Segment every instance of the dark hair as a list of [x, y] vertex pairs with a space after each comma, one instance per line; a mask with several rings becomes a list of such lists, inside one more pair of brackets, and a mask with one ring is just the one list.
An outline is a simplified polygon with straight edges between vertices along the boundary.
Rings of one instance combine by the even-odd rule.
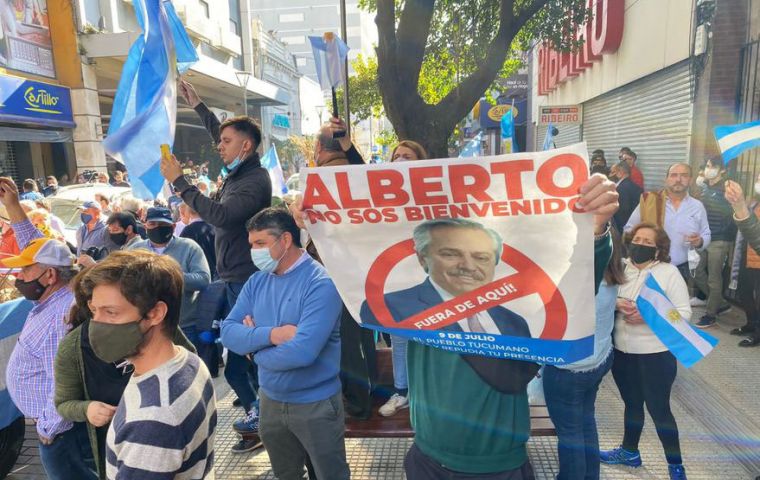
[[134, 215], [130, 212], [124, 211], [126, 212], [119, 212], [111, 214], [108, 218], [106, 222], [107, 225], [111, 225], [117, 222], [125, 231], [127, 227], [131, 226], [133, 233], [137, 233], [137, 221]]
[[46, 176], [46, 181], [51, 181], [52, 179], [57, 185], [58, 181], [55, 176], [50, 175], [52, 176]]
[[604, 157], [605, 155], [605, 154], [604, 150], [600, 149], [597, 149], [592, 152], [592, 156], [600, 156]]
[[620, 234], [614, 226], [610, 228], [610, 233], [612, 241], [612, 254], [608, 264], [604, 272], [604, 279], [608, 285], [621, 285], [625, 283], [624, 267], [622, 261], [624, 248]]
[[726, 166], [724, 165], [722, 157], [718, 156], [713, 156], [715, 157], [711, 157], [707, 158], [702, 166], [703, 169], [707, 167], [708, 163], [722, 171], [726, 169]]
[[675, 166], [683, 166], [687, 167], [690, 176], [693, 176], [693, 172], [692, 167], [687, 163], [681, 162], [677, 162], [668, 166], [668, 167], [666, 171], [666, 179], [669, 175], [671, 169]]
[[38, 191], [37, 183], [32, 179], [25, 179], [23, 182], [23, 189], [26, 191]]
[[247, 222], [246, 227], [249, 232], [254, 231], [262, 231], [267, 230], [275, 236], [279, 236], [286, 232], [290, 233], [293, 239], [293, 243], [298, 247], [301, 248], [300, 234], [300, 230], [292, 216], [287, 209], [279, 207], [269, 207], [259, 212]]
[[391, 153], [391, 162], [394, 162], [393, 158], [396, 152], [399, 147], [404, 147], [414, 151], [416, 155], [418, 160], [427, 159], [429, 158], [428, 154], [422, 145], [414, 141], [408, 140], [403, 140], [396, 145]]
[[255, 150], [261, 143], [262, 134], [261, 129], [257, 122], [252, 118], [244, 116], [239, 116], [230, 118], [222, 123], [220, 127], [220, 133], [229, 126], [236, 131], [246, 136], [255, 143], [253, 150]]
[[180, 311], [183, 287], [183, 275], [178, 263], [169, 256], [156, 254], [145, 250], [133, 250], [131, 251], [117, 251], [112, 253], [102, 261], [78, 274], [74, 279], [71, 286], [76, 302], [69, 315], [69, 323], [75, 327], [92, 318], [88, 303], [91, 299], [95, 287], [102, 285], [118, 285], [121, 293], [132, 305], [136, 306], [143, 318], [160, 301], [166, 303], [167, 311], [161, 327], [166, 337], [173, 338], [179, 324]]
[[655, 259], [665, 263], [670, 263], [670, 257], [669, 253], [671, 242], [665, 230], [652, 223], [639, 223], [638, 225], [634, 226], [632, 230], [627, 233], [627, 243], [630, 244], [638, 231], [644, 228], [652, 229], [655, 233], [655, 245], [657, 249], [657, 253]]

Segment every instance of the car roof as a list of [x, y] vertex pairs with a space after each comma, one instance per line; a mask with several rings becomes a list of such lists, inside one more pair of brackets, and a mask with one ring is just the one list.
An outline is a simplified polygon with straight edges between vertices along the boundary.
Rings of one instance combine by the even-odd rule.
[[117, 187], [106, 184], [90, 183], [92, 184], [78, 184], [59, 188], [56, 194], [50, 198], [69, 200], [75, 200], [79, 201], [94, 200], [94, 195], [99, 194], [111, 197], [128, 193], [132, 190], [128, 187]]

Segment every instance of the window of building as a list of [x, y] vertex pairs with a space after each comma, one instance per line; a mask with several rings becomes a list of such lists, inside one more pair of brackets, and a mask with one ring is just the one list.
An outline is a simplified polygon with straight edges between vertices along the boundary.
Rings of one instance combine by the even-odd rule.
[[296, 65], [299, 67], [305, 67], [307, 64], [307, 59], [305, 58], [297, 58], [296, 61]]
[[281, 38], [282, 42], [288, 45], [302, 45], [306, 43], [306, 39], [305, 36], [285, 36]]
[[285, 23], [304, 22], [304, 13], [289, 13], [285, 14], [279, 14], [279, 23]]
[[242, 33], [241, 28], [242, 21], [241, 23], [240, 0], [228, 0], [229, 10], [229, 25], [230, 31], [234, 33], [240, 37]]
[[210, 14], [209, 5], [207, 1], [203, 0], [199, 0], [199, 3], [204, 14], [206, 18], [210, 18]]

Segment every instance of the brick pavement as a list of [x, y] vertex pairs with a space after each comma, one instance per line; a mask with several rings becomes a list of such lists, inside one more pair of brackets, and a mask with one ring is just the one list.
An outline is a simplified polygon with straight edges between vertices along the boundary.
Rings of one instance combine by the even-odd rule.
[[[719, 347], [705, 360], [690, 370], [680, 369], [673, 396], [673, 409], [681, 435], [682, 448], [689, 478], [693, 480], [752, 480], [760, 474], [760, 419], [757, 415], [757, 383], [760, 370], [760, 348], [746, 349], [736, 346], [740, 338], [729, 335], [730, 329], [741, 324], [742, 315], [734, 310], [722, 316], [719, 326], [710, 331], [721, 339]], [[274, 480], [266, 452], [262, 450], [240, 455], [231, 454], [228, 449], [238, 440], [229, 427], [242, 413], [231, 406], [233, 395], [220, 377], [217, 381], [219, 400], [219, 421], [216, 440], [216, 475], [218, 479]], [[358, 439], [347, 441], [347, 454], [354, 480], [369, 480], [403, 479], [403, 457], [410, 444], [410, 439]], [[664, 457], [651, 422], [648, 418], [640, 446], [645, 466], [638, 469], [602, 466], [602, 478], [613, 480], [659, 480], [668, 478]], [[597, 404], [597, 416], [602, 448], [615, 447], [621, 441], [623, 405], [610, 375], [602, 383]], [[527, 447], [538, 479], [554, 478], [557, 463], [556, 438], [532, 438]], [[33, 438], [34, 431], [28, 427], [29, 436], [14, 473], [7, 478], [15, 480], [35, 480], [44, 478]], [[695, 308], [695, 318], [699, 318], [701, 311]]]

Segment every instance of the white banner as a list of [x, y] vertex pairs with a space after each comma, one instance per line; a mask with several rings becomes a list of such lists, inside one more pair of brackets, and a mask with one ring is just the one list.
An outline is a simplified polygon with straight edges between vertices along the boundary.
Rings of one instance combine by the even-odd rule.
[[589, 178], [586, 144], [577, 144], [563, 149], [476, 158], [414, 161], [360, 166], [306, 168], [300, 172], [309, 232], [349, 311], [363, 326], [389, 332], [452, 351], [554, 364], [570, 363], [592, 355], [595, 319], [594, 294], [593, 222], [590, 215], [575, 211], [580, 186]]

